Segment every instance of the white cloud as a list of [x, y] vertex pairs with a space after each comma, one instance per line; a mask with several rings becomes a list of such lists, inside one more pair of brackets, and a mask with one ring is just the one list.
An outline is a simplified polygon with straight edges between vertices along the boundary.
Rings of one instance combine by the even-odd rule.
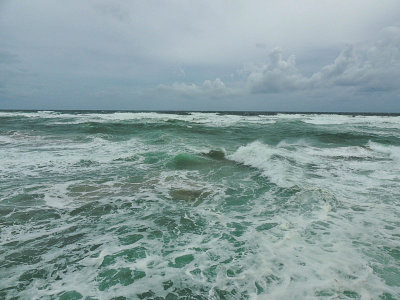
[[176, 82], [171, 85], [159, 85], [154, 91], [160, 92], [177, 94], [183, 96], [199, 96], [218, 97], [232, 95], [238, 93], [235, 89], [227, 87], [225, 85], [220, 78], [216, 78], [214, 81], [206, 80], [201, 84], [189, 84], [182, 82]]
[[249, 73], [247, 80], [247, 86], [251, 93], [270, 93], [287, 92], [299, 90], [310, 90], [327, 88], [340, 86], [345, 87], [352, 87], [360, 91], [387, 90], [399, 88], [400, 68], [400, 27], [391, 27], [383, 30], [381, 39], [376, 43], [372, 45], [347, 46], [338, 56], [333, 63], [324, 67], [319, 71], [308, 77], [300, 72], [296, 65], [295, 56], [291, 55], [285, 60], [280, 50], [276, 49], [269, 54], [269, 62], [263, 65], [254, 67]]
[[396, 27], [383, 29], [382, 33], [383, 37], [375, 44], [368, 47], [361, 47], [349, 46], [339, 54], [334, 63], [325, 67], [319, 72], [313, 75], [310, 82], [314, 86], [350, 86], [355, 87], [361, 90], [382, 90], [395, 89], [399, 88], [400, 68], [400, 28]]
[[296, 90], [305, 88], [308, 80], [299, 71], [296, 66], [295, 56], [291, 55], [287, 60], [283, 59], [282, 50], [276, 49], [269, 54], [269, 63], [254, 68], [248, 76], [247, 81], [248, 88], [255, 93], [271, 93]]
[[349, 45], [342, 50], [333, 63], [325, 66], [310, 76], [303, 74], [296, 65], [296, 59], [293, 54], [285, 58], [281, 50], [275, 49], [269, 53], [267, 63], [259, 65], [250, 65], [246, 69], [238, 72], [246, 77], [245, 81], [235, 83], [235, 87], [225, 85], [219, 78], [212, 81], [206, 80], [201, 84], [190, 84], [182, 82], [176, 82], [171, 85], [160, 85], [153, 91], [185, 96], [218, 97], [233, 95], [258, 94], [282, 94], [301, 91], [324, 91], [339, 87], [343, 89], [352, 89], [357, 92], [388, 91], [400, 88], [399, 80], [400, 76], [400, 27], [391, 27], [382, 30], [380, 40], [374, 44], [358, 45]]

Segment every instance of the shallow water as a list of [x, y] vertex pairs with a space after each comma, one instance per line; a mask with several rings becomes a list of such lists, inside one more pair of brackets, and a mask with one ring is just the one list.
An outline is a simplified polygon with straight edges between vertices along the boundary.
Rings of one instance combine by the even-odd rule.
[[301, 114], [252, 115], [207, 113], [174, 114], [119, 112], [3, 112], [0, 116], [0, 298], [43, 299], [109, 299], [115, 297], [133, 299], [400, 299], [400, 116], [368, 116]]

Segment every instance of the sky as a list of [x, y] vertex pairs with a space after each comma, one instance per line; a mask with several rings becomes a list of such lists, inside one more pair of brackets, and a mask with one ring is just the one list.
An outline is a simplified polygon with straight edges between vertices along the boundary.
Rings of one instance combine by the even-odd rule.
[[258, 0], [238, 1], [208, 0], [199, 1], [157, 0], [137, 1], [107, 0], [0, 0], [0, 109], [73, 109], [150, 110], [208, 110], [366, 112], [400, 112], [400, 0]]

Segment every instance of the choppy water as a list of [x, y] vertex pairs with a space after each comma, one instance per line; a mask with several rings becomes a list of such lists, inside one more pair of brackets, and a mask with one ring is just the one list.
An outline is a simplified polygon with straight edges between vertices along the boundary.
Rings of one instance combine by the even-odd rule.
[[211, 113], [171, 114], [115, 112], [111, 113], [55, 112], [4, 112], [0, 113], [0, 298], [89, 299], [194, 299], [400, 299], [400, 116], [303, 115], [234, 115]]

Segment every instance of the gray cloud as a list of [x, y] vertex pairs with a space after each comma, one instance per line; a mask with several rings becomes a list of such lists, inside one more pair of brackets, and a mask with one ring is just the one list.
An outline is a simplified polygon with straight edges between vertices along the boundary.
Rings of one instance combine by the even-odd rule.
[[0, 64], [12, 64], [20, 62], [20, 59], [19, 61], [18, 56], [7, 51], [2, 51], [0, 48]]
[[118, 20], [122, 22], [127, 21], [129, 21], [130, 17], [130, 11], [125, 6], [130, 3], [121, 3], [117, 1], [113, 2], [107, 2], [99, 1], [98, 3], [94, 3], [94, 8], [98, 10], [106, 16], [109, 16]]
[[400, 68], [400, 27], [390, 27], [383, 30], [383, 37], [376, 44], [365, 47], [356, 47], [350, 46], [343, 50], [333, 64], [325, 67], [319, 72], [315, 74], [311, 77], [311, 83], [315, 85], [327, 85], [350, 86], [356, 87], [362, 90], [387, 90], [399, 88]]
[[251, 92], [256, 93], [275, 93], [285, 91], [291, 91], [305, 88], [308, 80], [300, 73], [296, 66], [295, 56], [292, 55], [286, 60], [282, 57], [282, 50], [276, 49], [269, 54], [269, 61], [267, 64], [254, 68], [248, 76], [247, 80], [247, 84]]
[[190, 99], [221, 98], [243, 96], [247, 98], [258, 95], [278, 96], [282, 99], [279, 95], [291, 95], [299, 99], [310, 98], [326, 98], [331, 97], [348, 98], [349, 103], [356, 99], [360, 103], [378, 99], [371, 98], [376, 91], [395, 102], [400, 100], [396, 94], [400, 87], [400, 27], [389, 27], [382, 30], [379, 40], [375, 42], [346, 46], [339, 54], [334, 61], [308, 76], [301, 72], [296, 63], [295, 55], [285, 56], [281, 50], [275, 49], [269, 53], [267, 63], [247, 66], [246, 69], [238, 72], [244, 76], [244, 80], [225, 84], [218, 78], [214, 81], [205, 80], [203, 84], [190, 84], [182, 82], [176, 82], [170, 85], [161, 85], [147, 92], [154, 97], [158, 94], [177, 96]]
[[348, 46], [340, 53], [333, 63], [324, 67], [319, 71], [308, 77], [301, 73], [297, 67], [294, 55], [289, 56], [286, 60], [283, 58], [282, 51], [275, 49], [269, 55], [269, 62], [263, 65], [254, 67], [250, 72], [247, 79], [247, 86], [252, 93], [270, 93], [287, 92], [299, 90], [304, 90], [328, 88], [337, 86], [348, 87], [352, 87], [362, 91], [379, 91], [395, 89], [399, 89], [400, 67], [400, 27], [391, 27], [385, 28], [382, 32], [383, 37], [376, 43], [372, 45]]
[[[234, 3], [224, 0], [186, 1], [126, 1], [120, 0], [56, 1], [48, 0], [26, 1], [18, 0], [8, 1], [0, 0], [0, 83], [1, 89], [0, 108], [48, 106], [74, 108], [99, 108], [110, 99], [113, 104], [135, 109], [140, 104], [142, 109], [149, 103], [148, 109], [175, 107], [182, 104], [176, 98], [195, 97], [198, 101], [197, 109], [207, 109], [214, 98], [229, 106], [244, 109], [253, 102], [252, 109], [265, 109], [265, 104], [279, 98], [276, 103], [288, 108], [288, 94], [305, 103], [313, 95], [322, 99], [333, 89], [340, 88], [344, 97], [359, 101], [355, 94], [379, 91], [385, 98], [396, 99], [399, 74], [399, 38], [400, 2], [396, 0], [348, 0], [329, 1], [309, 0], [305, 1], [255, 0]], [[245, 71], [234, 73], [244, 65], [249, 66]], [[333, 55], [339, 53], [339, 49], [344, 49], [333, 61]], [[267, 49], [275, 49], [267, 56]], [[204, 80], [209, 78], [222, 78], [215, 80]], [[363, 44], [368, 39], [371, 43]], [[146, 101], [150, 98], [159, 100]]]
[[164, 93], [171, 93], [185, 97], [189, 96], [214, 97], [223, 97], [231, 95], [235, 95], [239, 92], [232, 87], [227, 87], [221, 79], [217, 78], [214, 81], [206, 80], [201, 84], [189, 84], [182, 82], [176, 82], [171, 85], [159, 85], [154, 91]]

